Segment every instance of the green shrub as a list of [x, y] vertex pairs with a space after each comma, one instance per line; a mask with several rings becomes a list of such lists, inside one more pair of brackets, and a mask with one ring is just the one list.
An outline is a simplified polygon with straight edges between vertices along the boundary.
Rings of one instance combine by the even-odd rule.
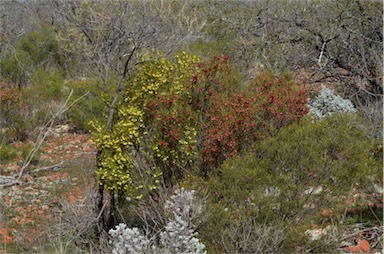
[[57, 66], [59, 66], [62, 60], [58, 43], [56, 38], [55, 33], [52, 27], [47, 26], [38, 31], [33, 31], [29, 32], [26, 36], [22, 38], [18, 45], [18, 49], [28, 54], [28, 58], [37, 66], [48, 67], [54, 64]]
[[63, 82], [64, 84], [63, 76], [60, 70], [56, 69], [50, 69], [36, 68], [33, 73], [31, 77], [31, 87], [27, 87], [30, 89], [31, 96], [35, 95], [43, 101], [52, 100], [58, 100], [62, 98], [63, 94]]
[[45, 123], [57, 110], [61, 105], [63, 94], [63, 74], [58, 68], [62, 68], [62, 55], [58, 46], [54, 31], [51, 27], [47, 26], [38, 31], [30, 32], [22, 38], [20, 40], [14, 49], [4, 52], [0, 57], [1, 92], [1, 105], [2, 141], [9, 142], [27, 139], [36, 127]]
[[[57, 69], [50, 69], [36, 68], [31, 77], [31, 85], [24, 89], [24, 95], [23, 99], [27, 107], [23, 112], [23, 116], [26, 120], [28, 133], [31, 133], [35, 128], [44, 124], [62, 107], [66, 97], [70, 93], [65, 91], [64, 86], [64, 79], [61, 71]], [[58, 118], [56, 123], [63, 123], [65, 120], [65, 115], [62, 115]]]
[[70, 101], [71, 102], [85, 95], [87, 95], [77, 102], [72, 108], [70, 108], [67, 114], [68, 119], [68, 123], [73, 127], [75, 131], [88, 132], [91, 128], [88, 123], [92, 121], [104, 122], [106, 118], [105, 115], [106, 109], [106, 105], [104, 101], [100, 99], [100, 95], [98, 93], [99, 89], [97, 86], [97, 81], [93, 79], [85, 79], [83, 80], [69, 80], [66, 84], [67, 89], [73, 89], [73, 95]]
[[[0, 164], [4, 164], [9, 163], [16, 161], [20, 165], [25, 161], [28, 155], [33, 147], [30, 143], [25, 143], [17, 142], [19, 143], [11, 144], [6, 144], [4, 143], [0, 144]], [[32, 159], [31, 164], [36, 165], [38, 162], [37, 156], [36, 156]]]
[[0, 62], [0, 73], [2, 77], [9, 80], [20, 87], [28, 82], [35, 68], [44, 68], [61, 67], [63, 63], [62, 55], [59, 48], [55, 34], [52, 28], [47, 26], [40, 30], [30, 32], [21, 39], [14, 50], [4, 53]]
[[0, 163], [3, 164], [11, 162], [11, 161], [17, 157], [17, 154], [15, 150], [13, 149], [8, 145], [3, 144], [1, 145], [0, 146]]
[[27, 74], [24, 68], [29, 65], [29, 62], [27, 58], [27, 54], [25, 52], [19, 51], [15, 51], [17, 52], [10, 52], [3, 57], [2, 58], [0, 62], [0, 73], [2, 77], [2, 78], [10, 80], [13, 84], [17, 84], [18, 87], [20, 87], [27, 82]]
[[[31, 77], [31, 85], [23, 89], [14, 88], [4, 83], [0, 84], [0, 104], [2, 128], [3, 128], [2, 139], [4, 142], [23, 141], [27, 139], [34, 131], [36, 127], [44, 125], [62, 106], [69, 92], [65, 92], [64, 87], [64, 82], [62, 74], [58, 69], [50, 69], [36, 68]], [[63, 122], [65, 119], [65, 114], [58, 120]]]
[[[352, 189], [372, 185], [372, 178], [379, 182], [382, 178], [381, 160], [374, 157], [375, 140], [370, 139], [364, 128], [365, 123], [355, 117], [338, 114], [316, 121], [309, 117], [304, 118], [301, 122], [285, 127], [275, 136], [254, 145], [244, 158], [237, 157], [226, 161], [217, 174], [213, 175], [207, 184], [211, 194], [212, 217], [200, 232], [210, 247], [217, 251], [274, 253], [279, 252], [295, 252], [314, 247], [304, 232], [314, 223], [325, 225], [331, 222], [336, 226], [342, 224], [347, 201]], [[335, 251], [337, 241], [315, 243], [321, 251]], [[330, 217], [324, 218], [319, 216], [324, 209], [330, 210]], [[272, 250], [269, 244], [275, 244]]]

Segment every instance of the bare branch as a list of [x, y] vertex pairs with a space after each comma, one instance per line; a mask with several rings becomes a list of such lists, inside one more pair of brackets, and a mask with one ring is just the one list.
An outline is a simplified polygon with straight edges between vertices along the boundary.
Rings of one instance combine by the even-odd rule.
[[56, 118], [65, 112], [74, 105], [81, 99], [87, 95], [88, 93], [85, 94], [77, 99], [68, 106], [67, 105], [73, 93], [73, 89], [71, 91], [62, 107], [55, 113], [52, 117], [41, 129], [34, 146], [30, 151], [25, 160], [18, 176], [17, 180], [20, 180], [21, 178], [25, 173], [32, 160], [50, 132], [54, 123], [55, 123]]

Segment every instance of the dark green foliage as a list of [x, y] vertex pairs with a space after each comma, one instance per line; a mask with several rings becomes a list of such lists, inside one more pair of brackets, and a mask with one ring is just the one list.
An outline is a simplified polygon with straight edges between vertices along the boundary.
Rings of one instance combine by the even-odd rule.
[[9, 79], [13, 84], [17, 84], [21, 88], [22, 84], [26, 83], [27, 77], [27, 73], [23, 70], [23, 66], [27, 66], [26, 55], [24, 52], [11, 52], [6, 55], [4, 59], [0, 61], [0, 72], [2, 77], [6, 79]]
[[20, 87], [27, 83], [35, 68], [39, 67], [41, 68], [62, 67], [63, 63], [62, 57], [56, 38], [54, 31], [51, 27], [47, 26], [37, 31], [30, 32], [20, 40], [15, 49], [8, 51], [0, 60], [0, 73], [4, 79], [7, 79]]
[[[307, 248], [304, 232], [313, 223], [341, 223], [348, 199], [353, 187], [372, 186], [372, 180], [381, 181], [381, 160], [374, 158], [374, 142], [365, 131], [363, 122], [353, 116], [335, 115], [320, 121], [314, 121], [310, 117], [304, 118], [300, 124], [294, 124], [284, 128], [275, 136], [255, 145], [244, 158], [237, 157], [226, 161], [218, 173], [212, 176], [208, 184], [211, 194], [211, 205], [214, 211], [211, 219], [200, 233], [219, 251], [254, 252], [259, 248], [262, 253], [285, 252], [294, 252], [298, 249]], [[257, 238], [262, 236], [263, 227], [269, 229], [268, 242], [258, 244]], [[254, 243], [247, 242], [247, 250], [240, 246], [245, 240], [244, 236], [248, 231]], [[326, 220], [319, 217], [323, 208], [330, 210], [331, 218]], [[277, 249], [269, 249], [267, 243], [275, 242]]]
[[89, 121], [95, 121], [104, 122], [105, 120], [106, 104], [100, 97], [98, 93], [97, 81], [93, 79], [86, 79], [82, 80], [70, 80], [66, 85], [68, 89], [73, 89], [73, 95], [71, 99], [71, 102], [85, 95], [85, 96], [69, 109], [67, 116], [69, 124], [77, 131], [83, 132], [87, 132], [90, 130]]
[[17, 155], [16, 151], [12, 149], [8, 146], [4, 144], [1, 144], [0, 147], [0, 163], [3, 164], [11, 162], [11, 161], [17, 157]]
[[[19, 165], [20, 164], [28, 157], [28, 155], [32, 148], [32, 145], [28, 143], [24, 144], [25, 143], [17, 142], [19, 143], [11, 144], [6, 144], [4, 143], [0, 144], [0, 164], [4, 164], [11, 163], [17, 161]], [[38, 159], [34, 158], [33, 159], [30, 163], [34, 165], [38, 163]], [[1, 171], [0, 169], [0, 173], [1, 175]]]
[[31, 77], [31, 82], [32, 86], [29, 89], [30, 96], [31, 95], [38, 93], [41, 100], [58, 100], [64, 97], [63, 90], [63, 77], [61, 71], [57, 69], [50, 69], [36, 68], [33, 73]]
[[61, 64], [61, 59], [58, 44], [56, 38], [55, 33], [52, 28], [46, 27], [39, 31], [33, 31], [29, 33], [23, 38], [21, 40], [18, 46], [19, 50], [25, 52], [28, 56], [29, 60], [33, 62], [33, 64], [42, 66], [47, 67], [51, 64]]

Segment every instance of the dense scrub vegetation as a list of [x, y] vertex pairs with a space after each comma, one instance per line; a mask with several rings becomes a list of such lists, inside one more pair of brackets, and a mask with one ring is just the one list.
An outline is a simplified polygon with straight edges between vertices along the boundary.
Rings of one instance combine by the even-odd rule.
[[[353, 116], [335, 115], [322, 120], [317, 120], [307, 117], [298, 124], [293, 124], [281, 130], [276, 136], [268, 138], [249, 149], [245, 156], [226, 161], [216, 174], [212, 175], [208, 183], [212, 197], [210, 206], [214, 207], [211, 219], [207, 221], [204, 234], [226, 252], [244, 251], [248, 253], [261, 252], [279, 252], [283, 250], [295, 251], [294, 248], [309, 249], [313, 246], [302, 238], [307, 225], [332, 223], [332, 227], [336, 228], [345, 223], [345, 211], [353, 186], [357, 191], [371, 188], [374, 184], [382, 185], [381, 158], [375, 155], [375, 142], [363, 128], [360, 121]], [[336, 249], [338, 242], [323, 242], [324, 246], [316, 246], [315, 252], [328, 252], [331, 244]], [[325, 209], [329, 210], [329, 216], [320, 219], [318, 215]], [[269, 235], [260, 242], [264, 229]], [[244, 237], [252, 239], [247, 241]]]
[[[74, 227], [63, 234], [70, 239], [74, 233], [80, 240], [72, 240], [69, 249], [96, 252], [131, 253], [141, 252], [216, 253], [287, 253], [300, 252], [323, 253], [354, 248], [366, 252], [359, 244], [370, 239], [368, 247], [376, 250], [382, 248], [382, 178], [382, 75], [382, 3], [378, 1], [183, 1], [58, 1], [15, 1], [0, 2], [0, 13], [4, 28], [0, 35], [0, 82], [1, 132], [0, 159], [2, 165], [18, 159], [22, 170], [15, 177], [15, 184], [23, 184], [19, 180], [40, 164], [33, 156], [55, 124], [69, 124], [73, 133], [90, 135], [96, 146], [96, 155], [88, 176], [94, 185], [86, 208], [75, 208], [88, 220], [84, 229]], [[24, 143], [21, 157], [14, 147], [20, 141]], [[8, 227], [0, 211], [0, 229]], [[59, 209], [71, 213], [66, 205], [60, 204]], [[368, 231], [376, 237], [365, 237]]]

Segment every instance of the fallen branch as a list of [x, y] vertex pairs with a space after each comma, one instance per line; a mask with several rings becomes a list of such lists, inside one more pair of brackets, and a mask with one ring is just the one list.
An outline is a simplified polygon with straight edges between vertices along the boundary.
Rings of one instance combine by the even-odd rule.
[[355, 237], [361, 234], [366, 233], [371, 233], [375, 235], [375, 237], [379, 235], [384, 233], [384, 228], [382, 225], [381, 227], [377, 227], [365, 228], [348, 235], [342, 238], [342, 240], [346, 240], [350, 238]]
[[[15, 185], [20, 185], [25, 183], [18, 178], [19, 173], [15, 175], [11, 176], [0, 176], [0, 187], [9, 187]], [[64, 161], [61, 162], [50, 166], [48, 166], [35, 169], [28, 174], [24, 174], [24, 176], [26, 175], [30, 175], [38, 173], [38, 172], [48, 170], [57, 171], [65, 167]]]
[[41, 171], [50, 170], [54, 171], [58, 171], [63, 168], [65, 167], [64, 161], [60, 161], [62, 162], [53, 165], [39, 168], [35, 169], [30, 172], [30, 174], [35, 174]]
[[15, 177], [9, 176], [0, 176], [0, 187], [7, 187], [19, 184], [21, 184], [21, 181], [15, 179]]

